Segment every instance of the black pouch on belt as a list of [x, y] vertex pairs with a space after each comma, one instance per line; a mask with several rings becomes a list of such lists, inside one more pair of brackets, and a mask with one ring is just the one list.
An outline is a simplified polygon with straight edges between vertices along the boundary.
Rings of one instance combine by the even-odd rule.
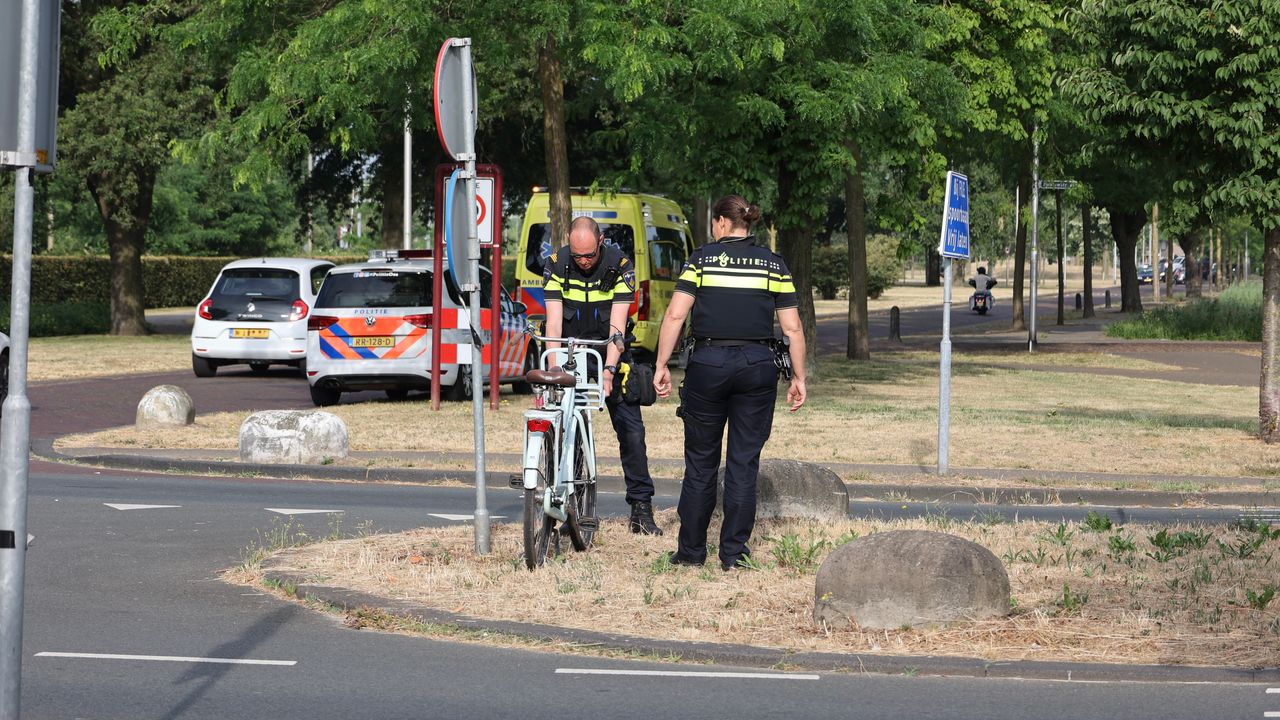
[[619, 369], [622, 376], [622, 392], [624, 403], [635, 405], [650, 406], [656, 403], [657, 397], [657, 392], [653, 384], [654, 376], [653, 370], [647, 365], [639, 363], [623, 363]]
[[789, 348], [790, 343], [789, 338], [784, 336], [783, 338], [771, 340], [769, 344], [774, 353], [774, 361], [779, 373], [779, 377], [783, 380], [790, 382], [793, 373]]

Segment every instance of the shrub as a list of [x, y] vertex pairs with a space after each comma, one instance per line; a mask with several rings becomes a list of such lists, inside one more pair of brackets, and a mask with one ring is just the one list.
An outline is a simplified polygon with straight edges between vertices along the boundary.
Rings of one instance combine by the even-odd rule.
[[1261, 341], [1262, 307], [1262, 284], [1255, 281], [1231, 286], [1217, 298], [1197, 300], [1183, 305], [1164, 307], [1110, 325], [1106, 331], [1109, 336], [1136, 339], [1152, 338], [1186, 340]]
[[[31, 309], [30, 328], [30, 337], [44, 337], [89, 334], [102, 334], [110, 331], [110, 303], [72, 301], [55, 303], [33, 302]], [[10, 333], [10, 308], [8, 302], [0, 304], [0, 331]]]
[[[898, 239], [890, 235], [877, 234], [867, 237], [867, 270], [868, 298], [877, 298], [886, 290], [894, 285], [902, 272], [901, 262], [897, 256]], [[813, 253], [812, 270], [813, 286], [824, 300], [835, 299], [839, 291], [848, 288], [850, 283], [848, 268], [849, 263], [847, 246], [835, 245], [816, 248]]]

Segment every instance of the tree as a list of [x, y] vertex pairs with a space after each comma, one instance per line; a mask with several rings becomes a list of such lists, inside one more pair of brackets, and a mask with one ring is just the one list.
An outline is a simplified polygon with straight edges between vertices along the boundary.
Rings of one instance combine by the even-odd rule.
[[138, 6], [119, 8], [113, 3], [80, 2], [64, 8], [63, 35], [75, 38], [63, 47], [64, 98], [70, 98], [60, 123], [61, 170], [82, 180], [93, 197], [106, 230], [111, 266], [111, 334], [132, 335], [145, 334], [141, 257], [151, 215], [156, 177], [170, 159], [169, 142], [193, 133], [206, 113], [210, 94], [199, 72], [171, 47], [147, 37], [121, 37], [129, 11], [138, 11]]
[[[1264, 226], [1263, 339], [1259, 404], [1260, 436], [1266, 443], [1280, 442], [1280, 212], [1280, 52], [1280, 6], [1261, 0], [1222, 3], [1205, 0], [1098, 0], [1083, 5], [1076, 19], [1091, 41], [1091, 62], [1073, 78], [1077, 93], [1099, 121], [1106, 123], [1125, 138], [1153, 144], [1191, 170], [1173, 184], [1174, 191], [1203, 189], [1197, 203], [1209, 213], [1239, 211], [1249, 213]], [[1214, 182], [1199, 186], [1202, 177]]]

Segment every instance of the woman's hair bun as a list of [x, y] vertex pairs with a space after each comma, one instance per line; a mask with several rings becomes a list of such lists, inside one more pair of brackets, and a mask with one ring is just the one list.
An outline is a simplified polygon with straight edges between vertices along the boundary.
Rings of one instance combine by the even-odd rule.
[[743, 215], [743, 219], [749, 224], [754, 224], [760, 220], [761, 216], [761, 210], [756, 204], [750, 204]]

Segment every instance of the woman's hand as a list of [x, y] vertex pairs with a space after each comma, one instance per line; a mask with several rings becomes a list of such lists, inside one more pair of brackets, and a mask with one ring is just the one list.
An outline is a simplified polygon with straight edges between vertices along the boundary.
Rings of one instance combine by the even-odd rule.
[[669, 396], [671, 391], [671, 378], [669, 369], [665, 363], [659, 363], [655, 371], [653, 383], [656, 391], [659, 397], [665, 398]]
[[807, 396], [806, 383], [804, 379], [792, 377], [787, 394], [787, 400], [791, 405], [790, 412], [795, 412], [805, 403]]

